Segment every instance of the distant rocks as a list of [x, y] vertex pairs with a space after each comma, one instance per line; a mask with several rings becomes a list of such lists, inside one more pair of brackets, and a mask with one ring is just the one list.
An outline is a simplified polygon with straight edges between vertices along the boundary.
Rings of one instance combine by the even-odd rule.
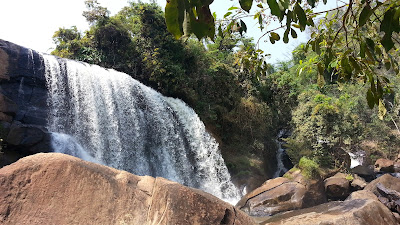
[[147, 176], [138, 176], [108, 167], [84, 161], [74, 157], [58, 153], [41, 153], [26, 157], [10, 165], [0, 169], [0, 224], [139, 224], [202, 224], [206, 225], [213, 224], [250, 225], [256, 223], [244, 213], [227, 203], [211, 195], [199, 190], [186, 187], [177, 183], [161, 178], [155, 178]]
[[262, 186], [247, 194], [238, 202], [236, 206], [247, 213], [252, 216], [270, 216], [278, 213], [296, 209], [299, 209], [312, 206], [326, 202], [326, 197], [324, 193], [322, 182], [315, 180], [311, 180], [307, 179], [301, 174], [300, 170], [291, 170], [286, 177], [280, 177], [266, 181]]
[[373, 225], [378, 224], [393, 225], [397, 225], [398, 222], [390, 210], [378, 201], [370, 199], [354, 199], [356, 200], [342, 201], [335, 201], [327, 203], [310, 208], [287, 212], [270, 218], [260, 224], [267, 225], [305, 225], [318, 224], [341, 225], [345, 224], [350, 225]]
[[[333, 176], [329, 177], [322, 181], [318, 179], [305, 179], [300, 170], [295, 168], [291, 170], [282, 177], [266, 181], [263, 185], [247, 195], [236, 205], [262, 224], [272, 225], [277, 224], [330, 224], [334, 225], [349, 224], [371, 225], [380, 224], [400, 224], [400, 178], [395, 177], [389, 173], [382, 175], [378, 178], [373, 180], [372, 179], [376, 175], [373, 170], [365, 166], [360, 166], [355, 168], [351, 174], [337, 173]], [[383, 168], [387, 165], [385, 160], [381, 160], [377, 162]], [[372, 180], [369, 184], [363, 177], [369, 178]], [[382, 174], [382, 170], [379, 170], [378, 175]], [[385, 171], [392, 172], [392, 170], [384, 170]]]

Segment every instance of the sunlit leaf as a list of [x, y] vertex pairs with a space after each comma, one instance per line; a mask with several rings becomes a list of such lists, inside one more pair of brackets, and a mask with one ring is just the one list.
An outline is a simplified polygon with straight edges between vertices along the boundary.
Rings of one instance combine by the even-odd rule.
[[387, 111], [383, 101], [381, 100], [383, 99], [379, 99], [378, 112], [378, 116], [380, 120], [383, 120], [385, 115], [386, 115]]
[[272, 32], [270, 33], [272, 38], [277, 41], [281, 39], [280, 38], [279, 34], [275, 33], [276, 32]]
[[169, 0], [166, 5], [165, 8], [165, 17], [167, 28], [168, 31], [173, 34], [176, 39], [180, 38], [183, 34], [183, 27], [184, 15], [183, 0]]

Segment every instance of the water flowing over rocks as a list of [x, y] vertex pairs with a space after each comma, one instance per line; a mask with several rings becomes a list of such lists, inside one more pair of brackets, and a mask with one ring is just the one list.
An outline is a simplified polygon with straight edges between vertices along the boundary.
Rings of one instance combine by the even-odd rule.
[[41, 54], [0, 39], [0, 131], [7, 144], [7, 148], [1, 158], [0, 167], [9, 164], [24, 156], [41, 152], [64, 152], [84, 159], [132, 172], [138, 175], [160, 176], [186, 185], [204, 190], [228, 201], [234, 202], [238, 201], [239, 191], [230, 180], [230, 176], [218, 148], [218, 144], [206, 130], [204, 125], [194, 111], [180, 100], [166, 97], [126, 75], [119, 72], [88, 64]]
[[154, 224], [202, 224], [206, 225], [213, 224], [247, 225], [256, 224], [247, 215], [229, 204], [205, 192], [187, 187], [163, 178], [155, 178], [147, 176], [138, 176], [119, 170], [82, 160], [72, 156], [58, 153], [39, 153], [19, 160], [15, 163], [0, 169], [0, 224], [7, 224]]

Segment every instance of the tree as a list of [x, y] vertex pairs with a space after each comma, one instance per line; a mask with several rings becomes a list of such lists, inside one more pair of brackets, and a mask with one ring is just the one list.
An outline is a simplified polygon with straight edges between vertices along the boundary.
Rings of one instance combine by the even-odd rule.
[[[377, 0], [349, 0], [349, 2], [334, 9], [322, 12], [314, 12], [313, 8], [321, 1], [315, 0], [302, 1], [298, 0], [293, 1], [285, 0], [267, 0], [266, 2], [257, 0], [239, 0], [240, 7], [231, 7], [224, 17], [229, 19], [229, 25], [220, 24], [218, 28], [218, 36], [222, 36], [227, 33], [236, 32], [242, 33], [247, 31], [247, 27], [242, 18], [246, 16], [251, 16], [258, 21], [261, 31], [265, 28], [270, 18], [280, 21], [281, 25], [280, 29], [285, 29], [282, 40], [287, 44], [290, 37], [297, 38], [297, 30], [304, 31], [308, 26], [314, 30], [306, 49], [310, 46], [319, 56], [319, 60], [315, 64], [318, 69], [318, 78], [320, 85], [324, 83], [324, 76], [331, 74], [338, 77], [338, 81], [347, 81], [353, 79], [361, 79], [370, 84], [366, 96], [370, 107], [378, 106], [382, 116], [385, 112], [385, 107], [382, 99], [384, 94], [390, 92], [390, 80], [385, 76], [379, 76], [374, 73], [376, 68], [385, 67], [389, 72], [399, 74], [399, 64], [395, 58], [399, 55], [398, 51], [400, 43], [400, 2], [396, 0], [381, 1]], [[194, 33], [199, 39], [207, 37], [215, 40], [215, 21], [209, 8], [213, 0], [204, 1], [184, 0], [169, 0], [164, 11], [168, 30], [177, 38]], [[282, 38], [272, 30], [264, 30], [264, 36], [268, 36], [271, 43], [278, 41]], [[266, 69], [261, 64], [256, 70], [259, 75], [266, 75]], [[257, 6], [253, 15], [248, 14], [254, 2]], [[317, 16], [326, 13], [326, 17], [317, 24]], [[326, 4], [327, 0], [322, 1]]]

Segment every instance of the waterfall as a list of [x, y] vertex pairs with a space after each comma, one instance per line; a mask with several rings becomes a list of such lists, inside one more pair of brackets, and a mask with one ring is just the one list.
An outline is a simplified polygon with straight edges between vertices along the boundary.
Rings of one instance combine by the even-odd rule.
[[49, 94], [48, 103], [49, 109], [48, 128], [53, 134], [53, 147], [58, 151], [119, 169], [128, 171], [138, 175], [160, 176], [188, 186], [201, 189], [227, 201], [233, 202], [238, 200], [239, 194], [235, 186], [231, 183], [229, 174], [218, 148], [218, 144], [210, 134], [206, 132], [204, 125], [195, 112], [182, 101], [178, 99], [166, 97], [123, 73], [80, 62], [43, 55], [46, 69], [45, 73]]
[[283, 145], [283, 141], [281, 139], [287, 131], [285, 130], [280, 130], [276, 140], [278, 146], [277, 155], [276, 153], [277, 169], [273, 176], [274, 178], [279, 177], [285, 174], [288, 170], [285, 166], [283, 160], [283, 158], [285, 154], [285, 150], [282, 145]]

